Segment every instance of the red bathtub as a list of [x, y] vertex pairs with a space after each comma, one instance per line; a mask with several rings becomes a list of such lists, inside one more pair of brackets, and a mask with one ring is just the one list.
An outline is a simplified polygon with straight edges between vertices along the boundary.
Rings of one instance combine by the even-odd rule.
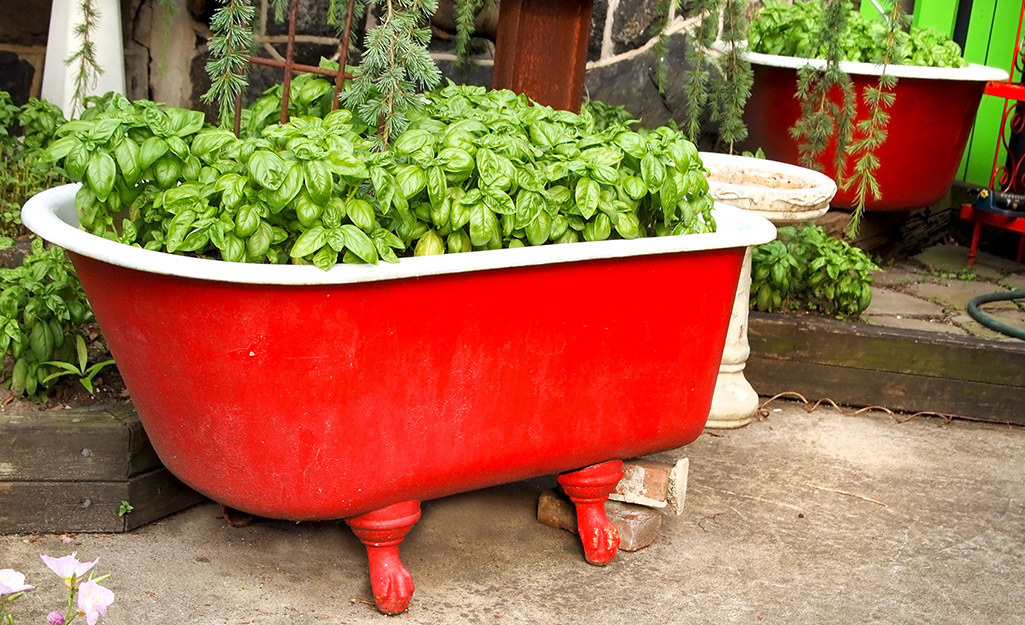
[[604, 502], [620, 477], [619, 459], [686, 445], [700, 435], [707, 416], [745, 246], [771, 241], [775, 231], [765, 219], [730, 207], [717, 208], [718, 234], [536, 247], [407, 259], [392, 265], [338, 266], [327, 273], [313, 267], [238, 264], [169, 255], [121, 245], [76, 229], [74, 185], [43, 192], [25, 204], [23, 222], [43, 238], [68, 249], [148, 435], [164, 464], [185, 483], [222, 504], [261, 516], [294, 520], [345, 519], [367, 546], [375, 599], [383, 613], [402, 612], [412, 595], [412, 582], [398, 558], [398, 544], [419, 517], [419, 501], [546, 474], [561, 473], [559, 481], [576, 504], [587, 560], [604, 565], [615, 555], [619, 538], [604, 514]]

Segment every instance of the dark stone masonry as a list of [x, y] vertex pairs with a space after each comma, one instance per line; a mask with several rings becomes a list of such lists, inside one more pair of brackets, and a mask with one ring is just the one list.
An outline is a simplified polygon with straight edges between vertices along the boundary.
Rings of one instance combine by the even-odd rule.
[[[667, 46], [665, 93], [661, 93], [655, 82], [655, 47], [651, 38], [656, 34], [658, 0], [594, 0], [592, 26], [588, 44], [587, 96], [616, 105], [623, 105], [646, 126], [657, 126], [682, 117], [686, 106], [680, 94], [688, 14], [686, 10], [670, 22]], [[207, 21], [216, 7], [215, 0], [175, 0], [176, 14], [170, 17], [156, 0], [121, 0], [121, 18], [124, 34], [128, 97], [157, 99], [168, 104], [201, 108], [213, 115], [213, 109], [199, 100], [210, 84], [205, 72], [209, 31]], [[51, 0], [24, 0], [29, 6], [9, 20], [0, 21], [0, 87], [10, 92], [18, 104], [40, 94]], [[480, 36], [471, 43], [472, 63], [463, 68], [455, 64], [451, 0], [443, 0], [433, 30], [432, 53], [446, 77], [456, 82], [491, 86], [497, 1], [478, 18]], [[296, 61], [316, 66], [321, 57], [337, 59], [336, 28], [325, 24], [329, 0], [301, 0], [297, 30]], [[269, 0], [259, 0], [256, 53], [260, 56], [282, 58], [285, 52], [286, 25], [275, 22]], [[247, 96], [251, 100], [282, 79], [280, 70], [255, 66]], [[349, 62], [358, 61], [366, 22], [351, 43]], [[366, 20], [376, 19], [372, 10]]]

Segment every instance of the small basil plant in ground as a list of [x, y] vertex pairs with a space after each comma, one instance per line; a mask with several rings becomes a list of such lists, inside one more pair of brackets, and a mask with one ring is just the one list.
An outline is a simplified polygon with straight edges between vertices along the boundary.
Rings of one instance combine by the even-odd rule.
[[855, 320], [870, 305], [873, 280], [871, 273], [880, 269], [864, 251], [830, 235], [819, 226], [806, 225], [799, 228], [790, 226], [779, 228], [777, 241], [754, 247], [752, 257], [751, 309], [764, 312], [811, 312], [847, 320]]
[[49, 153], [81, 187], [75, 198], [83, 228], [97, 235], [150, 249], [233, 261], [308, 264], [327, 269], [338, 263], [395, 262], [399, 256], [450, 253], [520, 246], [713, 231], [712, 202], [696, 147], [669, 127], [641, 133], [615, 122], [598, 131], [592, 118], [537, 105], [511, 92], [452, 85], [425, 95], [425, 106], [386, 150], [376, 150], [373, 132], [344, 109], [326, 113], [320, 100], [329, 92], [324, 81], [308, 78], [294, 83], [308, 109], [285, 124], [262, 123], [268, 99], [262, 99], [243, 115], [248, 131], [241, 140], [225, 129], [205, 126], [200, 113], [111, 97], [60, 128]]
[[[47, 389], [53, 386], [59, 378], [69, 375], [78, 379], [89, 393], [93, 392], [93, 380], [113, 360], [101, 360], [91, 364], [84, 335], [94, 326], [93, 315], [73, 268], [62, 248], [46, 247], [41, 239], [32, 238], [31, 252], [18, 267], [0, 269], [0, 351], [7, 357], [1, 374], [5, 385], [16, 396], [24, 395], [37, 400], [45, 399]], [[106, 348], [100, 340], [98, 351], [106, 355]]]
[[[110, 576], [93, 577], [92, 569], [99, 561], [85, 562], [78, 561], [76, 552], [56, 559], [46, 555], [41, 556], [43, 563], [54, 573], [63, 580], [66, 590], [66, 601], [61, 610], [54, 610], [46, 616], [45, 622], [51, 625], [68, 625], [83, 617], [87, 625], [95, 625], [100, 617], [106, 615], [108, 607], [114, 602], [114, 593], [100, 584]], [[0, 569], [0, 625], [15, 625], [13, 603], [27, 592], [34, 590], [35, 586], [26, 583], [26, 575], [12, 569]], [[21, 620], [16, 622], [41, 622], [39, 618]]]

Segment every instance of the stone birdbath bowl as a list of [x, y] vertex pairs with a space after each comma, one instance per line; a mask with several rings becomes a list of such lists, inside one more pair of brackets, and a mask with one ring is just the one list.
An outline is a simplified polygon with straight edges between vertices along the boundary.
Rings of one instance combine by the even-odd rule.
[[[727, 154], [704, 152], [699, 155], [709, 172], [707, 181], [714, 200], [762, 215], [778, 227], [811, 221], [825, 214], [837, 190], [835, 182], [824, 174], [802, 167], [776, 161]], [[716, 383], [707, 428], [723, 429], [740, 428], [755, 419], [759, 402], [757, 394], [743, 374], [750, 351], [747, 333], [751, 278], [751, 249], [747, 248], [731, 316], [723, 357]]]

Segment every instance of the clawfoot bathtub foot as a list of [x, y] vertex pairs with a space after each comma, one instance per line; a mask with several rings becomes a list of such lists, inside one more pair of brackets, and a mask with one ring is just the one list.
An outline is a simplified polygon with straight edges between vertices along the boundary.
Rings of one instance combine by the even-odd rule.
[[394, 615], [406, 610], [413, 594], [414, 588], [411, 576], [399, 559], [399, 545], [421, 516], [419, 501], [406, 501], [345, 520], [359, 540], [363, 543], [367, 550], [371, 583], [375, 602], [379, 611], [387, 615]]
[[615, 556], [621, 543], [618, 531], [606, 516], [604, 505], [609, 495], [623, 476], [621, 460], [615, 460], [597, 464], [558, 476], [558, 482], [574, 504], [577, 512], [578, 530], [587, 562], [600, 566], [607, 565]]

